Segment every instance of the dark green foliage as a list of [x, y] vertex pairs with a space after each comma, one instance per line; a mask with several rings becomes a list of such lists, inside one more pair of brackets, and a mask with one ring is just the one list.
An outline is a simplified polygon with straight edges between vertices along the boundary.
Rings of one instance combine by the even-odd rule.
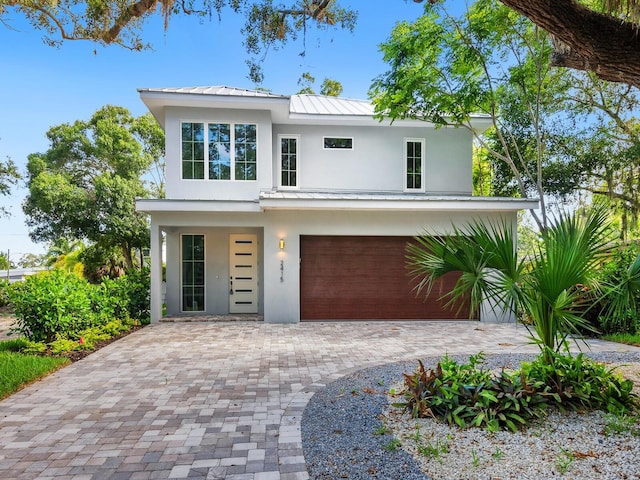
[[493, 373], [482, 368], [483, 355], [471, 356], [468, 364], [460, 364], [446, 356], [440, 361], [435, 369], [426, 369], [421, 361], [413, 374], [404, 374], [405, 388], [403, 392], [406, 401], [397, 405], [411, 412], [414, 417], [434, 417], [461, 428], [479, 427], [494, 431], [504, 429], [515, 431], [524, 427], [532, 420], [543, 417], [548, 407], [598, 409], [614, 413], [632, 412], [637, 406], [637, 397], [631, 393], [633, 385], [631, 381], [622, 379], [604, 365], [591, 361], [582, 354], [574, 357], [550, 351], [540, 355], [535, 361], [523, 364], [520, 371]]
[[459, 364], [446, 355], [438, 364], [435, 370], [426, 370], [421, 361], [417, 370], [412, 374], [405, 374], [405, 387], [404, 394], [407, 401], [401, 405], [417, 417], [432, 416], [444, 420], [451, 425], [455, 424], [462, 428], [474, 426], [496, 431], [500, 429], [518, 430], [532, 419], [541, 417], [547, 405], [545, 398], [537, 392], [536, 387], [528, 383], [524, 376], [503, 371], [497, 376], [481, 367], [483, 355], [475, 356], [471, 356], [468, 364]]
[[8, 291], [17, 318], [12, 330], [34, 341], [50, 343], [60, 336], [76, 338], [81, 330], [105, 324], [114, 319], [126, 320], [130, 318], [147, 322], [149, 315], [149, 279], [148, 270], [136, 271], [114, 280], [106, 279], [99, 285], [93, 285], [79, 276], [57, 269], [28, 277], [24, 282], [14, 284]]
[[115, 318], [123, 318], [127, 317], [142, 321], [147, 321], [150, 316], [150, 280], [149, 271], [146, 267], [141, 270], [131, 269], [125, 275], [115, 279], [103, 278], [102, 282], [100, 286], [102, 293], [101, 297], [101, 302], [98, 308], [103, 314]]
[[83, 279], [74, 274], [67, 273], [62, 270], [53, 270], [28, 277], [23, 281], [12, 285], [9, 294], [16, 317], [13, 330], [27, 337], [31, 340], [49, 342], [54, 340], [57, 333], [78, 331], [96, 325], [99, 317], [92, 312], [92, 286]]
[[8, 305], [9, 301], [8, 288], [9, 290], [9, 283], [8, 281], [4, 279], [0, 279], [0, 307], [4, 307], [4, 306]]
[[598, 280], [606, 295], [591, 294], [595, 304], [588, 313], [590, 321], [601, 333], [608, 334], [612, 333], [635, 334], [640, 328], [640, 281], [639, 274], [640, 264], [638, 260], [640, 252], [640, 246], [636, 243], [624, 244], [612, 248], [610, 257], [598, 272]]
[[549, 351], [539, 357], [536, 361], [522, 364], [522, 371], [525, 376], [538, 382], [538, 391], [547, 397], [549, 402], [561, 408], [580, 409], [596, 409], [606, 411], [610, 413], [624, 413], [634, 408], [637, 404], [637, 398], [632, 392], [633, 382], [615, 374], [614, 369], [608, 368], [603, 364], [592, 361], [581, 353], [576, 356], [565, 355]]

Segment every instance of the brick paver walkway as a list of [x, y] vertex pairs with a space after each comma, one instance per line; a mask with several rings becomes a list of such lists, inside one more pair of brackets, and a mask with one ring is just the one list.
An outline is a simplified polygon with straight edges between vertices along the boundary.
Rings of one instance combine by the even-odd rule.
[[[466, 322], [370, 322], [275, 325], [254, 322], [228, 323], [167, 323], [146, 327], [0, 402], [0, 479], [122, 479], [189, 478], [243, 480], [291, 480], [308, 478], [301, 446], [300, 427], [301, 413], [313, 393], [329, 381], [369, 365], [418, 358], [429, 354], [536, 351], [527, 343], [524, 327]], [[594, 342], [593, 350], [635, 350], [601, 341]]]

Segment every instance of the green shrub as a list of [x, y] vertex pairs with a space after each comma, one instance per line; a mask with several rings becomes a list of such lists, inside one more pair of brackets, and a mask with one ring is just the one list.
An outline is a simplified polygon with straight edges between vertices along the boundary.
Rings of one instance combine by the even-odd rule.
[[523, 363], [520, 371], [492, 373], [482, 368], [483, 355], [471, 356], [468, 364], [459, 364], [446, 356], [438, 363], [435, 369], [426, 369], [420, 360], [416, 371], [410, 374], [404, 374], [404, 402], [396, 404], [411, 412], [414, 417], [434, 417], [460, 427], [481, 427], [493, 431], [504, 429], [515, 431], [526, 426], [532, 420], [544, 416], [548, 407], [596, 409], [619, 414], [633, 411], [638, 407], [637, 398], [632, 392], [633, 383], [616, 374], [613, 370], [580, 354], [575, 357], [548, 351], [541, 353], [535, 361]]
[[0, 279], [0, 307], [3, 307], [9, 304], [9, 284], [8, 280], [4, 279]]
[[93, 303], [94, 309], [100, 313], [102, 317], [107, 319], [116, 318], [120, 319], [131, 318], [142, 321], [147, 320], [150, 316], [150, 278], [148, 269], [139, 270], [133, 269], [128, 271], [126, 275], [113, 279], [107, 277], [103, 278]]
[[53, 341], [48, 344], [52, 354], [57, 355], [64, 354], [76, 350], [82, 349], [82, 345], [80, 344], [78, 340], [74, 340], [66, 338], [60, 336]]
[[[640, 291], [628, 293], [634, 297], [634, 301], [623, 312], [616, 309], [610, 310], [611, 302], [615, 300], [615, 295], [603, 295], [599, 292], [592, 292], [591, 299], [593, 305], [586, 314], [589, 322], [603, 334], [622, 333], [636, 334], [640, 327]], [[620, 286], [621, 280], [627, 276], [629, 267], [633, 264], [640, 251], [640, 244], [632, 243], [628, 245], [623, 244], [613, 248], [609, 259], [598, 272], [598, 281], [606, 293], [611, 291]]]
[[13, 330], [25, 336], [31, 340], [49, 342], [55, 340], [57, 334], [70, 334], [92, 326], [98, 323], [99, 318], [92, 310], [92, 299], [94, 287], [85, 280], [74, 274], [69, 274], [61, 270], [57, 269], [27, 277], [23, 282], [16, 283], [9, 291], [16, 318]]
[[539, 393], [548, 397], [550, 402], [562, 409], [566, 408], [577, 409], [597, 409], [612, 413], [624, 413], [634, 409], [637, 405], [637, 397], [632, 393], [633, 385], [632, 381], [624, 379], [612, 369], [601, 363], [596, 362], [586, 357], [581, 353], [576, 356], [566, 355], [548, 351], [545, 359], [541, 356], [532, 362], [526, 362], [522, 364], [522, 372], [532, 381], [537, 381]]
[[405, 382], [404, 394], [406, 402], [398, 404], [410, 411], [414, 417], [423, 417], [432, 416], [463, 428], [474, 426], [486, 428], [492, 431], [507, 429], [514, 431], [523, 426], [530, 420], [542, 416], [547, 406], [545, 398], [537, 392], [535, 386], [529, 385], [522, 375], [509, 373], [503, 370], [499, 375], [494, 375], [481, 367], [483, 355], [471, 356], [469, 363], [461, 365], [446, 356], [439, 362], [435, 370], [427, 370], [421, 361], [414, 374], [404, 374]]

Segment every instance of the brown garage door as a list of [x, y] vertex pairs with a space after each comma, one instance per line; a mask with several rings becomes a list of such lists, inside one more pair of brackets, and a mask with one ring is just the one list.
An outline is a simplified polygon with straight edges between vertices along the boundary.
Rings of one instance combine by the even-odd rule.
[[[301, 236], [301, 320], [447, 319], [469, 319], [468, 306], [459, 311], [443, 307], [443, 302], [437, 301], [443, 291], [438, 285], [432, 290], [431, 297], [425, 301], [423, 296], [417, 298], [405, 266], [405, 247], [409, 237]], [[449, 290], [453, 288], [458, 275], [451, 274], [443, 278], [442, 288]]]

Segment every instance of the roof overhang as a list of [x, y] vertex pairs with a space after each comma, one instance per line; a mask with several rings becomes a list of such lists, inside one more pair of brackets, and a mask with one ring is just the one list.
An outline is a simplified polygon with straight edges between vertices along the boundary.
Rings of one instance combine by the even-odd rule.
[[262, 192], [260, 196], [260, 205], [263, 210], [367, 210], [390, 211], [483, 211], [488, 212], [505, 211], [516, 211], [539, 208], [539, 201], [535, 199], [462, 196], [436, 196], [409, 194], [380, 194], [336, 193], [286, 192]]
[[263, 211], [257, 201], [235, 201], [213, 200], [180, 200], [158, 199], [136, 199], [136, 210], [149, 213], [203, 212], [223, 212], [254, 213]]
[[539, 203], [537, 199], [462, 196], [445, 196], [339, 193], [262, 192], [259, 201], [193, 200], [141, 199], [136, 200], [136, 210], [153, 214], [155, 213], [208, 212], [257, 213], [269, 210], [291, 210], [374, 211], [429, 211], [510, 212], [539, 208]]

